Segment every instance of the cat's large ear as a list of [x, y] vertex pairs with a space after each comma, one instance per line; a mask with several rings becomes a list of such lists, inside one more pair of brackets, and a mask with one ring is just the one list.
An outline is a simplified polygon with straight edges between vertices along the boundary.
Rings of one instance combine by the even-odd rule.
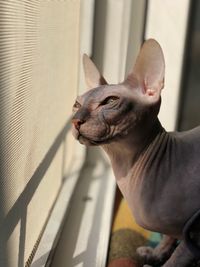
[[137, 88], [140, 92], [146, 101], [150, 103], [153, 103], [158, 101], [160, 97], [161, 90], [164, 86], [164, 77], [165, 67], [164, 56], [161, 48], [157, 41], [153, 39], [149, 39], [144, 43], [136, 60], [136, 62], [132, 72], [128, 76], [125, 82], [128, 82], [131, 87]]
[[107, 83], [103, 76], [102, 76], [97, 68], [91, 59], [85, 54], [83, 56], [83, 66], [85, 77], [86, 83], [88, 87], [88, 89], [91, 89], [97, 87], [101, 85], [107, 84]]

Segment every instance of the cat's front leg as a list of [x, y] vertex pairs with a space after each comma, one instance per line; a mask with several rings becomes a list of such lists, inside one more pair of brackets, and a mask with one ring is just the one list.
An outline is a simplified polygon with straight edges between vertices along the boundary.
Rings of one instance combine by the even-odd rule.
[[195, 262], [195, 258], [193, 254], [189, 250], [186, 245], [184, 241], [182, 241], [177, 247], [165, 264], [161, 267], [189, 267]]
[[143, 262], [150, 264], [161, 264], [165, 262], [170, 256], [174, 250], [176, 245], [177, 241], [175, 238], [165, 235], [164, 235], [161, 241], [154, 249], [150, 247], [146, 246], [140, 247], [136, 250], [139, 255], [143, 260]]

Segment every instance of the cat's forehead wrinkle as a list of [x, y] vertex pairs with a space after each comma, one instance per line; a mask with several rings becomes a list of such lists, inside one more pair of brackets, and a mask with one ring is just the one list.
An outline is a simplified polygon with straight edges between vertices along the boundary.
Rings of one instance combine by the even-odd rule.
[[105, 92], [105, 88], [104, 87], [106, 86], [101, 86], [90, 90], [82, 95], [81, 97], [84, 104], [88, 104], [89, 102], [98, 103], [99, 103], [103, 96]]
[[93, 108], [94, 108], [101, 102], [106, 98], [111, 96], [124, 97], [122, 98], [126, 97], [130, 99], [132, 94], [130, 90], [125, 86], [122, 84], [113, 84], [111, 85], [104, 85], [90, 90], [85, 93], [77, 98], [77, 100], [81, 105], [86, 106]]

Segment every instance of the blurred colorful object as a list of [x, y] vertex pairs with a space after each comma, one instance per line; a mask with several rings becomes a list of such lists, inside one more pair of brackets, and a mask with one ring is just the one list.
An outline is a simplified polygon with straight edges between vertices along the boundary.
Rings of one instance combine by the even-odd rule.
[[136, 253], [136, 249], [140, 246], [147, 245], [154, 246], [161, 240], [161, 235], [157, 233], [153, 233], [144, 229], [137, 225], [127, 204], [125, 200], [119, 196], [117, 196], [117, 200], [118, 204], [115, 210], [115, 214], [112, 229], [109, 252], [108, 263], [107, 267], [138, 267], [142, 265], [141, 261]]

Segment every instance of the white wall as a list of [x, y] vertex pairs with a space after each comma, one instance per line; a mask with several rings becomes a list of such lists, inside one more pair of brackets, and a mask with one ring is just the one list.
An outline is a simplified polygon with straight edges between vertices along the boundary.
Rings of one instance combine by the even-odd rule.
[[148, 3], [147, 19], [145, 39], [154, 38], [160, 43], [163, 50], [165, 56], [166, 66], [165, 86], [162, 93], [162, 104], [160, 113], [159, 117], [164, 127], [168, 130], [173, 130], [175, 127], [177, 115], [178, 102], [180, 85], [182, 67], [184, 50], [185, 41], [187, 26], [189, 6], [190, 2], [189, 0], [149, 0]]

